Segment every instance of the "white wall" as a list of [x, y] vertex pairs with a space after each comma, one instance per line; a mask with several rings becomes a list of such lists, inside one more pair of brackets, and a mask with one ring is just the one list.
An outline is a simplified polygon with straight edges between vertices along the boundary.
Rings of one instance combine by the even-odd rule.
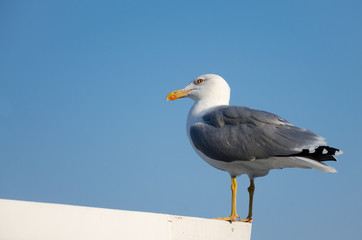
[[83, 240], [100, 240], [117, 239], [134, 240], [138, 239], [147, 240], [224, 240], [243, 240], [250, 239], [251, 231], [251, 224], [239, 222], [230, 223], [226, 221], [188, 217], [176, 216], [171, 215], [129, 211], [84, 207], [56, 204], [30, 202], [0, 199], [0, 239], [9, 240]]

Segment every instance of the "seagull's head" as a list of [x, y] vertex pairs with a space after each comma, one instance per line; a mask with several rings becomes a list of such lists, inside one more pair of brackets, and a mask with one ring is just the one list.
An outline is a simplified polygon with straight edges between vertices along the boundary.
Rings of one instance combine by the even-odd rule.
[[196, 102], [202, 100], [206, 100], [216, 102], [220, 104], [228, 104], [230, 97], [230, 88], [226, 81], [220, 76], [215, 74], [206, 74], [200, 76], [196, 78], [188, 85], [183, 89], [172, 92], [168, 94], [166, 99], [167, 101], [171, 100], [175, 100], [181, 98], [188, 97], [192, 99]]

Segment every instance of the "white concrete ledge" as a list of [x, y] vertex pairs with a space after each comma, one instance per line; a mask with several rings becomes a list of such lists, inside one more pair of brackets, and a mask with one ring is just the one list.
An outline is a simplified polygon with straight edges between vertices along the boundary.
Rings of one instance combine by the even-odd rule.
[[147, 240], [210, 240], [226, 240], [249, 240], [251, 233], [251, 224], [239, 222], [230, 223], [226, 221], [188, 217], [176, 216], [171, 215], [141, 212], [85, 207], [56, 204], [42, 203], [0, 199], [0, 239], [33, 240], [100, 240], [116, 239], [129, 240], [134, 240], [138, 239]]

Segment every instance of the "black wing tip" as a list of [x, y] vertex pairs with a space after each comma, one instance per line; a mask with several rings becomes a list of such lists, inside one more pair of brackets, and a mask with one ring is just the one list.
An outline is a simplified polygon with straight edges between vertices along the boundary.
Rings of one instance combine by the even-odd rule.
[[291, 155], [292, 156], [297, 156], [309, 158], [320, 162], [327, 161], [337, 161], [337, 160], [334, 156], [344, 153], [340, 149], [332, 148], [334, 147], [324, 146], [319, 146], [318, 148], [314, 149], [304, 149], [299, 153]]

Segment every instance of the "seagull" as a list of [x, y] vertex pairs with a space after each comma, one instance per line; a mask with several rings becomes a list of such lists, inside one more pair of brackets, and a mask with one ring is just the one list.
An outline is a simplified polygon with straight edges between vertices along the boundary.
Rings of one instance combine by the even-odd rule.
[[[183, 89], [171, 92], [166, 97], [166, 101], [188, 97], [195, 101], [189, 112], [187, 120], [187, 134], [193, 148], [200, 157], [213, 167], [228, 172], [231, 177], [231, 189], [232, 193], [231, 216], [217, 219], [232, 221], [252, 222], [253, 197], [255, 188], [254, 178], [266, 176], [271, 169], [293, 168], [295, 167], [308, 169], [312, 168], [329, 173], [337, 173], [336, 169], [324, 163], [324, 161], [337, 161], [334, 155], [342, 154], [341, 150], [328, 146], [324, 138], [308, 130], [295, 126], [281, 117], [272, 113], [240, 106], [229, 106], [230, 88], [228, 84], [221, 76], [214, 74], [205, 74], [196, 78]], [[247, 174], [250, 180], [249, 193], [249, 203], [248, 214], [245, 219], [240, 219], [236, 210], [236, 204], [237, 184], [236, 177], [243, 174]]]

